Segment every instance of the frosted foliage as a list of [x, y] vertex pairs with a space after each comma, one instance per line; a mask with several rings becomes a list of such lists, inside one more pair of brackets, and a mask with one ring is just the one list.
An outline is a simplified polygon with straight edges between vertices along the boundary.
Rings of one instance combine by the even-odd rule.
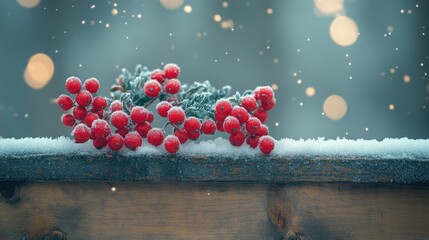
[[[385, 139], [381, 141], [373, 140], [349, 140], [345, 139], [327, 140], [320, 138], [321, 139], [300, 140], [284, 139], [275, 141], [275, 148], [271, 154], [272, 157], [279, 156], [295, 157], [302, 156], [309, 156], [332, 157], [361, 157], [385, 159], [416, 159], [429, 160], [429, 140], [414, 140], [405, 138], [399, 139]], [[100, 150], [94, 149], [91, 142], [80, 144], [75, 144], [73, 140], [63, 137], [54, 139], [47, 138], [0, 139], [0, 156], [29, 154], [27, 155], [42, 154], [62, 155], [71, 154], [102, 154], [108, 152], [108, 149]], [[265, 157], [258, 149], [253, 149], [245, 145], [239, 147], [235, 147], [229, 144], [228, 140], [217, 138], [218, 139], [198, 143], [192, 142], [188, 142], [182, 145], [178, 154], [191, 155], [218, 155], [227, 156], [227, 158], [236, 158], [240, 156], [245, 156], [256, 155], [260, 157]], [[142, 147], [139, 148], [134, 152], [122, 150], [118, 153], [127, 155], [160, 154], [167, 154], [163, 148], [156, 148], [144, 142]]]

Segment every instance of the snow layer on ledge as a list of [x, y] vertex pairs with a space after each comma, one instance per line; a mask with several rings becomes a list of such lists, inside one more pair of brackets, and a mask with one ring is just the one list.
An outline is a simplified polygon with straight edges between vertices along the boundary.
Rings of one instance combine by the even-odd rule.
[[[319, 139], [299, 140], [285, 139], [277, 140], [275, 149], [270, 155], [274, 157], [279, 156], [295, 157], [293, 156], [319, 156], [334, 157], [338, 156], [349, 157], [360, 157], [390, 159], [422, 159], [429, 160], [429, 140], [420, 139], [416, 140], [404, 138], [400, 139], [385, 139], [381, 141], [373, 140], [350, 140], [346, 139], [328, 140], [319, 137]], [[0, 156], [23, 155], [41, 155], [45, 154], [54, 155], [79, 154], [103, 154], [110, 151], [106, 149], [100, 150], [95, 150], [90, 141], [84, 144], [76, 144], [69, 138], [61, 137], [56, 139], [48, 138], [0, 139]], [[247, 146], [238, 147], [231, 146], [226, 139], [218, 138], [214, 140], [199, 142], [200, 143], [189, 142], [183, 145], [179, 152], [182, 155], [197, 155], [201, 156], [216, 155], [220, 155], [232, 158], [245, 155], [249, 155], [264, 156], [258, 149], [252, 149]], [[139, 155], [166, 154], [166, 151], [161, 147], [156, 148], [144, 142], [144, 146], [138, 149], [135, 153], [125, 149], [120, 151], [121, 154], [128, 155]]]

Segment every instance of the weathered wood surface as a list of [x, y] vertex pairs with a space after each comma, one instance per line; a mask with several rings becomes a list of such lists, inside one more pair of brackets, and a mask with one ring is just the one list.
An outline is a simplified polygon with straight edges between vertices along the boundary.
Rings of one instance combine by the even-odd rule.
[[266, 183], [317, 182], [387, 183], [401, 183], [414, 184], [429, 183], [429, 159], [376, 159], [363, 156], [333, 157], [329, 156], [312, 157], [300, 156], [289, 157], [281, 156], [188, 156], [179, 154], [175, 155], [153, 155], [141, 156], [135, 155], [125, 156], [120, 154], [114, 155], [107, 154], [95, 155], [78, 154], [74, 155], [54, 155], [35, 154], [31, 155], [0, 156], [0, 181], [10, 180], [23, 181], [139, 181], [166, 182], [189, 181], [224, 181]]
[[153, 239], [280, 239], [318, 239], [378, 239], [429, 239], [429, 185], [415, 186], [391, 184], [336, 184], [303, 183], [282, 185], [222, 183], [153, 183], [131, 182], [107, 183], [51, 183], [27, 183], [22, 185], [7, 199], [0, 197], [0, 240], [23, 239], [29, 240], [44, 239], [48, 240], [59, 239], [84, 240], [101, 239], [114, 240]]

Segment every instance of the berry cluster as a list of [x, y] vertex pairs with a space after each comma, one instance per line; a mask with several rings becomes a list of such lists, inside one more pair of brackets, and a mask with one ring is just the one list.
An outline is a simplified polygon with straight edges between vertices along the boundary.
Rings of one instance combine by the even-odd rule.
[[[114, 151], [118, 151], [124, 147], [134, 151], [143, 144], [143, 139], [155, 147], [162, 145], [168, 153], [176, 153], [184, 143], [189, 140], [194, 141], [200, 138], [201, 134], [213, 135], [216, 130], [230, 134], [229, 140], [231, 144], [238, 147], [246, 143], [253, 148], [259, 147], [262, 153], [269, 154], [274, 148], [274, 139], [268, 135], [268, 127], [263, 124], [268, 118], [267, 112], [274, 108], [276, 102], [273, 90], [269, 87], [259, 87], [252, 91], [248, 91], [242, 96], [237, 93], [234, 97], [224, 98], [229, 92], [229, 86], [216, 91], [208, 82], [194, 84], [190, 86], [182, 85], [178, 79], [180, 68], [175, 64], [166, 64], [163, 70], [149, 71], [145, 68], [138, 67], [134, 76], [126, 72], [118, 78], [118, 85], [114, 85], [111, 90], [113, 98], [104, 98], [97, 95], [100, 85], [97, 79], [93, 78], [87, 79], [83, 84], [79, 78], [71, 77], [66, 80], [65, 88], [74, 98], [63, 94], [58, 97], [58, 104], [61, 109], [69, 112], [62, 115], [61, 121], [65, 126], [73, 127], [72, 135], [77, 143], [84, 143], [91, 140], [95, 148], [100, 149], [107, 147]], [[166, 124], [161, 128], [151, 127], [155, 115], [146, 108], [158, 98], [159, 102], [155, 108], [158, 116], [166, 119]], [[167, 126], [172, 126], [171, 134], [167, 136], [166, 131]]]

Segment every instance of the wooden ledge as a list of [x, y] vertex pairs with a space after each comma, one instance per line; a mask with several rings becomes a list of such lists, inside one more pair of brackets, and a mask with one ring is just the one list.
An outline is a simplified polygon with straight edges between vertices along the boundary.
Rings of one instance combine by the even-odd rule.
[[357, 156], [340, 157], [322, 156], [296, 156], [290, 157], [282, 156], [242, 155], [230, 157], [215, 155], [196, 155], [178, 154], [174, 155], [160, 154], [145, 155], [133, 154], [111, 154], [105, 153], [96, 155], [84, 154], [70, 154], [60, 155], [56, 154], [0, 155], [0, 181], [137, 181], [160, 182], [228, 182], [279, 183], [306, 182], [333, 182], [424, 184], [429, 183], [429, 158], [403, 159], [382, 159]]

